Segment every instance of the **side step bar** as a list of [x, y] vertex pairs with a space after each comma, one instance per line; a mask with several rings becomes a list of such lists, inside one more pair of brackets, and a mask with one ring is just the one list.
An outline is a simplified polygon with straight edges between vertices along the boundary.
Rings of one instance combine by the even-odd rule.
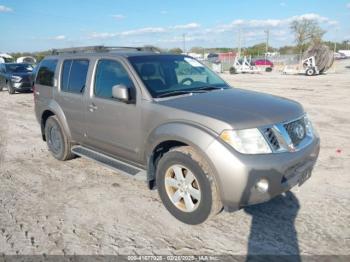
[[126, 175], [133, 176], [135, 179], [140, 180], [147, 181], [146, 170], [144, 170], [111, 157], [82, 146], [74, 146], [71, 150], [73, 153], [84, 158], [85, 158], [96, 161], [105, 166], [119, 173]]

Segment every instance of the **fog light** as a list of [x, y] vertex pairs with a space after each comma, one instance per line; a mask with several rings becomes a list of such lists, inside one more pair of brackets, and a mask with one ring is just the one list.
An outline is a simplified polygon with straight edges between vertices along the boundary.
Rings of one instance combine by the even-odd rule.
[[266, 193], [267, 192], [269, 188], [269, 184], [268, 180], [264, 179], [259, 180], [256, 184], [256, 189], [263, 193]]

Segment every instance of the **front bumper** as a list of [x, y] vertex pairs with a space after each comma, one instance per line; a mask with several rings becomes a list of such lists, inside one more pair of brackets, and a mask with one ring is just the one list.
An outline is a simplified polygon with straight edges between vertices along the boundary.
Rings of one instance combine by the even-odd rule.
[[[216, 173], [215, 177], [220, 191], [221, 199], [226, 210], [233, 211], [245, 206], [265, 202], [282, 193], [287, 191], [296, 185], [302, 183], [309, 177], [318, 157], [320, 146], [320, 139], [316, 136], [311, 144], [297, 152], [292, 152], [258, 155], [246, 155], [238, 153], [229, 146], [216, 139], [207, 149], [206, 153], [211, 161], [212, 166]], [[256, 184], [261, 179], [267, 180], [269, 184], [267, 192], [262, 192], [257, 189]]]
[[21, 82], [17, 83], [11, 83], [12, 87], [17, 91], [28, 91], [32, 90], [32, 83], [30, 82]]

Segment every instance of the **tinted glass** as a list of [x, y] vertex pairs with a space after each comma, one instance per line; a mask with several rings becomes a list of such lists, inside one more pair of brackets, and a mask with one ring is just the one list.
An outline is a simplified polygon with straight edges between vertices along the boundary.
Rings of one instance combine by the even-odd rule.
[[39, 68], [36, 80], [36, 83], [42, 85], [49, 86], [53, 86], [54, 84], [54, 76], [57, 64], [57, 60], [45, 60], [40, 63], [40, 68]]
[[130, 62], [138, 73], [143, 82], [153, 97], [161, 97], [166, 94], [170, 93], [187, 92], [202, 90], [204, 88], [229, 88], [225, 82], [217, 75], [195, 59], [187, 56], [179, 55], [148, 55], [146, 56], [141, 56], [129, 57]]
[[70, 74], [71, 67], [73, 60], [65, 60], [63, 64], [62, 72], [61, 83], [61, 90], [64, 91], [68, 91], [69, 76]]
[[70, 92], [75, 93], [83, 93], [85, 88], [88, 69], [89, 65], [89, 61], [87, 60], [67, 60], [63, 62], [62, 76], [62, 80], [61, 87], [62, 91]]
[[132, 87], [132, 82], [127, 72], [124, 68], [119, 62], [112, 60], [100, 60], [97, 67], [96, 71], [95, 84], [95, 93], [96, 97], [107, 98], [112, 98], [112, 87], [116, 85], [122, 84], [128, 87]]
[[12, 73], [29, 73], [33, 71], [33, 66], [28, 64], [6, 64], [6, 71]]

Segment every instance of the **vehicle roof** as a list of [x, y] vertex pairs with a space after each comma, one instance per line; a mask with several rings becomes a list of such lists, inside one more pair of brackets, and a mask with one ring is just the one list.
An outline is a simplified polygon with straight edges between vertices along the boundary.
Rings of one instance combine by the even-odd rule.
[[44, 58], [46, 59], [69, 58], [77, 58], [75, 57], [83, 58], [81, 57], [89, 58], [108, 57], [121, 57], [128, 58], [126, 57], [145, 56], [150, 56], [148, 55], [157, 56], [163, 56], [167, 55], [178, 56], [182, 56], [180, 55], [168, 53], [157, 53], [149, 51], [132, 51], [134, 52], [126, 51], [119, 51], [117, 52], [97, 52], [89, 53], [85, 52], [69, 53], [63, 53], [55, 55], [51, 55]]

